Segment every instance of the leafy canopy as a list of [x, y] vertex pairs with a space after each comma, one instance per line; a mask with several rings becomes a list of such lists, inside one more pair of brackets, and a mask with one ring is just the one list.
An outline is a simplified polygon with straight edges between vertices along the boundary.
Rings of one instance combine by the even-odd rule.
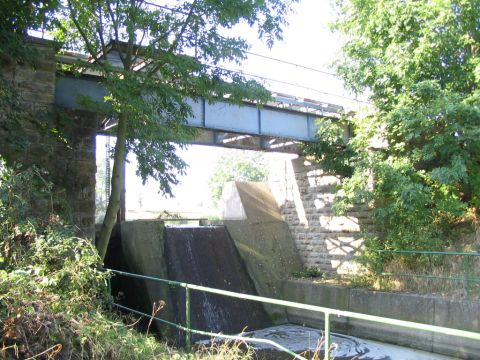
[[0, 9], [3, 9], [0, 13], [0, 59], [11, 58], [22, 61], [33, 61], [32, 50], [25, 41], [28, 30], [35, 30], [41, 28], [47, 30], [51, 29], [55, 23], [55, 15], [60, 3], [60, 0], [0, 0]]
[[[258, 35], [269, 43], [281, 36], [290, 1], [213, 1], [209, 0], [175, 1], [166, 6], [159, 2], [149, 2], [140, 0], [100, 1], [68, 0], [64, 9], [63, 28], [57, 32], [57, 39], [63, 41], [66, 48], [88, 53], [93, 59], [92, 66], [104, 76], [109, 94], [107, 98], [115, 114], [123, 114], [128, 117], [127, 136], [127, 152], [134, 152], [139, 161], [138, 173], [145, 179], [150, 176], [159, 181], [163, 192], [171, 194], [170, 184], [176, 182], [176, 170], [182, 172], [185, 168], [183, 161], [175, 155], [175, 148], [171, 142], [184, 142], [193, 136], [193, 131], [183, 126], [185, 119], [191, 115], [191, 109], [184, 97], [197, 98], [201, 96], [210, 101], [227, 96], [230, 101], [237, 102], [244, 100], [262, 101], [268, 98], [267, 92], [256, 82], [247, 80], [240, 74], [216, 66], [223, 61], [241, 62], [249, 45], [244, 38], [232, 34], [229, 30], [240, 24], [246, 24], [257, 27]], [[105, 60], [116, 57], [118, 68]]]
[[39, 56], [38, 52], [28, 39], [27, 30], [36, 30], [40, 28], [51, 29], [55, 22], [54, 14], [59, 4], [59, 0], [38, 0], [34, 1], [0, 0], [0, 63], [1, 67], [0, 72], [0, 132], [3, 136], [3, 140], [17, 147], [26, 147], [27, 143], [25, 133], [22, 128], [27, 121], [38, 124], [42, 121], [39, 113], [35, 118], [22, 102], [22, 98], [11, 78], [4, 76], [5, 67], [9, 71], [8, 66], [15, 62], [26, 63], [36, 66]]
[[[346, 40], [341, 57], [336, 64], [338, 72], [352, 90], [359, 92], [368, 91], [373, 104], [372, 108], [340, 121], [321, 124], [318, 143], [306, 146], [306, 150], [329, 169], [346, 176], [342, 184], [344, 196], [337, 206], [337, 210], [344, 211], [352, 204], [364, 201], [374, 206], [374, 213], [380, 232], [380, 237], [372, 237], [366, 242], [367, 248], [430, 249], [448, 244], [448, 239], [453, 225], [467, 217], [478, 219], [480, 204], [480, 57], [480, 29], [477, 22], [480, 17], [480, 5], [479, 1], [451, 0], [422, 2], [414, 1], [375, 0], [357, 1], [338, 1], [337, 8], [339, 16], [334, 28], [344, 34]], [[347, 141], [343, 140], [341, 128], [346, 125], [351, 126], [355, 135]]]

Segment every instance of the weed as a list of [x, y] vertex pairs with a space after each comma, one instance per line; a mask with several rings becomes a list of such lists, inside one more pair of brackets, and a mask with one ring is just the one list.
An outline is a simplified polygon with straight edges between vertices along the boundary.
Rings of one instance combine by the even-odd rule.
[[292, 272], [292, 277], [297, 278], [320, 278], [324, 277], [324, 273], [317, 268], [315, 267], [305, 267], [303, 270], [299, 271]]
[[[0, 163], [0, 358], [11, 359], [130, 360], [197, 359], [213, 360], [220, 359], [250, 359], [248, 352], [243, 352], [235, 345], [202, 350], [194, 354], [186, 354], [158, 341], [153, 337], [137, 332], [131, 325], [125, 325], [126, 318], [111, 311], [111, 299], [107, 284], [109, 273], [102, 270], [99, 256], [91, 241], [77, 238], [72, 235], [72, 229], [61, 221], [60, 217], [51, 213], [52, 206], [47, 206], [48, 216], [39, 217], [31, 207], [30, 199], [39, 197], [50, 202], [54, 201], [50, 184], [38, 180], [36, 170], [10, 170]], [[154, 312], [158, 311], [163, 305], [159, 303]]]

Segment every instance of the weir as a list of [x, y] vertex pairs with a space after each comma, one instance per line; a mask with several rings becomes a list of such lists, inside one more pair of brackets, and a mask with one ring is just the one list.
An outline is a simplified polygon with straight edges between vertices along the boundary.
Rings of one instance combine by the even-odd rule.
[[[139, 275], [147, 275], [143, 279], [119, 275], [112, 280], [113, 296], [121, 292], [119, 303], [148, 315], [152, 313], [152, 303], [162, 300], [167, 304], [156, 316], [172, 323], [168, 326], [154, 320], [151, 330], [184, 343], [184, 332], [175, 330], [177, 324], [186, 325], [185, 286], [168, 286], [152, 278], [167, 279], [192, 284], [190, 291], [191, 319], [190, 328], [226, 334], [238, 334], [246, 328], [249, 337], [268, 339], [295, 351], [313, 353], [322, 339], [322, 329], [325, 324], [324, 314], [297, 308], [286, 308], [275, 302], [254, 302], [216, 295], [195, 289], [193, 284], [245, 294], [258, 294], [264, 298], [279, 299], [344, 311], [440, 326], [476, 331], [477, 327], [478, 302], [468, 303], [464, 301], [448, 303], [443, 299], [436, 300], [423, 296], [392, 294], [324, 285], [289, 279], [291, 273], [302, 268], [290, 234], [267, 187], [257, 183], [234, 183], [229, 191], [231, 201], [224, 214], [223, 226], [183, 227], [166, 227], [162, 220], [134, 221], [122, 223], [117, 237], [112, 240], [105, 266]], [[331, 340], [336, 347], [332, 354], [336, 359], [383, 360], [428, 360], [451, 359], [433, 352], [465, 359], [478, 358], [478, 340], [463, 338], [392, 326], [384, 323], [373, 323], [362, 318], [350, 318], [342, 315], [330, 317], [331, 330], [343, 335], [332, 333]], [[280, 359], [277, 349], [257, 345], [255, 349], [267, 358]], [[383, 344], [378, 341], [413, 347], [426, 352]], [[439, 309], [438, 313], [430, 314], [428, 309]], [[465, 316], [472, 320], [471, 324], [462, 320]], [[443, 314], [450, 314], [456, 318], [448, 318]]]
[[[256, 294], [255, 287], [235, 246], [228, 232], [224, 226], [208, 226], [204, 227], [165, 227], [164, 234], [168, 276], [171, 280], [190, 283], [248, 294]], [[193, 328], [216, 332], [231, 334], [260, 329], [272, 325], [261, 304], [202, 292], [192, 291], [191, 296], [191, 324]], [[177, 323], [185, 324], [185, 293], [182, 288], [177, 291], [172, 291], [175, 319]], [[199, 335], [194, 335], [192, 340], [199, 340]], [[183, 332], [180, 332], [180, 341], [183, 342]]]

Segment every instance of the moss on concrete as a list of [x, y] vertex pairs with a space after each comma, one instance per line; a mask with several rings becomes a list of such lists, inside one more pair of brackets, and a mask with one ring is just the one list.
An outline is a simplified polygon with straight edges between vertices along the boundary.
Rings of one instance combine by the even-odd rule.
[[[168, 278], [164, 241], [163, 235], [164, 223], [160, 221], [150, 220], [138, 220], [121, 223], [121, 244], [124, 261], [130, 272], [143, 275], [166, 279]], [[173, 318], [173, 303], [170, 295], [168, 286], [157, 282], [142, 280], [136, 280], [134, 289], [129, 290], [137, 292], [134, 295], [145, 313], [152, 313], [152, 304], [155, 302], [164, 301], [166, 305], [157, 315], [162, 318], [171, 321]], [[154, 323], [158, 332], [168, 336], [173, 333], [173, 328], [162, 325], [158, 322]], [[133, 294], [125, 294], [128, 296]]]
[[[252, 279], [259, 295], [274, 298], [281, 298], [281, 282], [290, 277], [291, 273], [302, 269], [302, 264], [289, 229], [287, 225], [283, 220], [276, 203], [269, 189], [265, 184], [248, 182], [235, 182], [236, 189], [247, 220], [225, 220], [224, 223], [236, 245]], [[287, 321], [285, 309], [274, 306], [265, 306], [267, 312], [275, 323], [282, 323]], [[228, 208], [225, 212], [228, 216]]]

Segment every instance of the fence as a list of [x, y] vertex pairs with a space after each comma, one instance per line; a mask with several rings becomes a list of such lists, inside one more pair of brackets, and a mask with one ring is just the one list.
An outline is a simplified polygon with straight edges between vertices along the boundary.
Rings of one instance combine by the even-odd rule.
[[147, 276], [109, 269], [108, 271], [121, 276], [125, 276], [150, 281], [154, 281], [174, 286], [177, 286], [185, 289], [185, 324], [183, 325], [174, 323], [124, 306], [116, 303], [113, 304], [119, 308], [133, 313], [153, 319], [165, 324], [176, 328], [186, 332], [186, 350], [191, 351], [191, 334], [196, 334], [245, 342], [269, 344], [299, 360], [308, 360], [308, 359], [273, 341], [266, 339], [252, 338], [239, 335], [227, 335], [220, 333], [215, 333], [191, 328], [190, 291], [201, 291], [235, 298], [300, 309], [307, 310], [324, 314], [324, 360], [330, 360], [331, 339], [330, 320], [331, 315], [340, 316], [413, 329], [426, 331], [471, 339], [480, 341], [480, 333], [472, 332], [449, 328], [382, 317], [340, 310], [276, 299], [239, 293], [218, 289], [175, 281]]
[[[425, 251], [401, 250], [377, 250], [379, 257], [376, 273], [382, 279], [403, 279], [407, 278], [411, 280], [401, 285], [407, 290], [419, 292], [441, 292], [448, 295], [458, 295], [470, 298], [474, 296], [480, 296], [480, 253], [466, 252], [447, 252]], [[383, 288], [388, 285], [383, 281], [380, 281], [380, 287]]]

